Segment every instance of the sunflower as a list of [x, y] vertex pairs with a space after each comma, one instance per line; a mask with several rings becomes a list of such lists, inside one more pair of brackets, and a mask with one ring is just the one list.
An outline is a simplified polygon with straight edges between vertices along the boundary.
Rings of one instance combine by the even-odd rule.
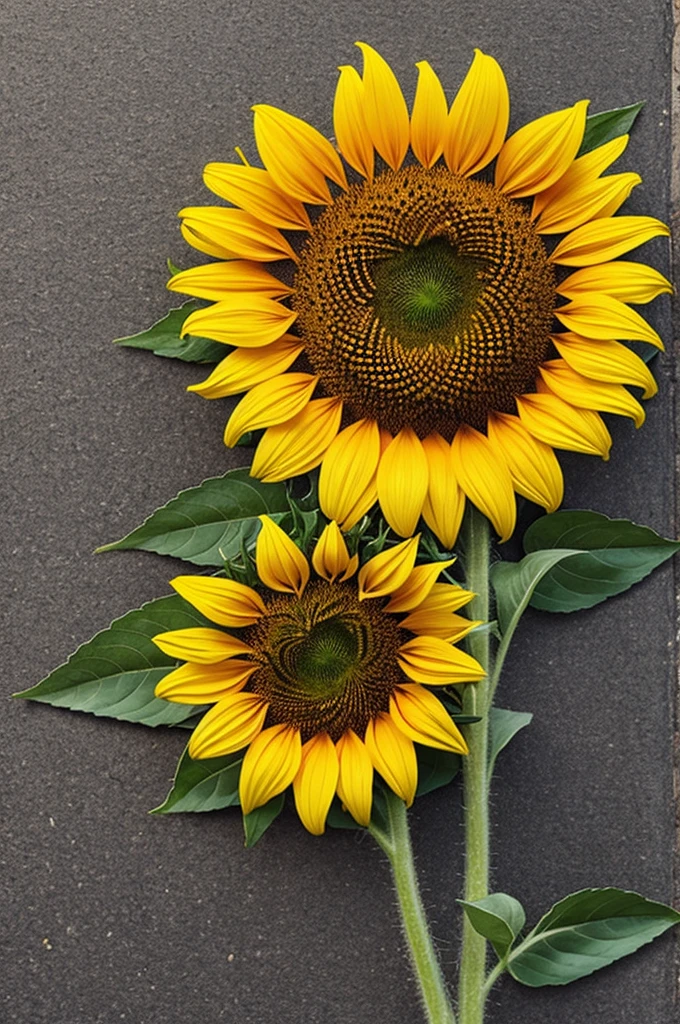
[[[600, 412], [629, 416], [640, 427], [645, 411], [624, 385], [639, 387], [648, 399], [657, 389], [647, 365], [619, 339], [644, 341], [663, 349], [660, 337], [629, 304], [646, 303], [672, 286], [656, 269], [617, 258], [669, 229], [651, 216], [613, 216], [641, 178], [634, 173], [603, 174], [628, 145], [624, 134], [581, 156], [588, 100], [538, 118], [507, 137], [510, 95], [499, 63], [478, 50], [450, 109], [442, 85], [429, 63], [422, 61], [411, 115], [392, 69], [375, 50], [362, 42], [363, 76], [350, 66], [341, 67], [334, 104], [335, 147], [313, 127], [291, 114], [267, 105], [254, 106], [254, 135], [263, 167], [213, 162], [205, 167], [204, 183], [232, 207], [194, 207], [181, 211], [183, 235], [191, 245], [219, 261], [176, 274], [168, 287], [211, 302], [185, 319], [183, 334], [204, 336], [235, 347], [205, 381], [189, 388], [210, 399], [247, 391], [228, 421], [224, 442], [232, 447], [246, 431], [265, 429], [254, 456], [252, 476], [276, 482], [320, 466], [319, 491], [322, 511], [347, 531], [378, 501], [388, 523], [402, 538], [412, 535], [421, 516], [448, 550], [454, 545], [467, 497], [490, 519], [502, 540], [514, 531], [515, 491], [553, 512], [563, 499], [563, 479], [554, 448], [607, 456], [612, 442]], [[264, 266], [286, 260], [294, 272], [276, 277]]]
[[418, 777], [415, 743], [461, 754], [468, 753], [466, 742], [441, 701], [428, 687], [479, 681], [485, 674], [478, 661], [452, 645], [479, 624], [456, 614], [474, 595], [460, 587], [436, 580], [451, 561], [415, 565], [419, 538], [412, 538], [380, 552], [360, 567], [357, 554], [351, 557], [336, 522], [329, 523], [312, 552], [313, 579], [306, 556], [273, 520], [263, 515], [256, 546], [257, 589], [221, 577], [181, 576], [172, 581], [173, 588], [211, 621], [228, 629], [190, 628], [159, 634], [153, 640], [162, 651], [187, 663], [169, 673], [156, 687], [156, 696], [186, 704], [213, 704], [192, 733], [188, 750], [193, 759], [218, 757], [245, 749], [240, 776], [240, 802], [245, 815], [292, 785], [298, 814], [311, 833], [323, 833], [329, 808], [335, 793], [360, 825], [368, 825], [371, 816], [374, 769], [408, 806], [414, 800]]

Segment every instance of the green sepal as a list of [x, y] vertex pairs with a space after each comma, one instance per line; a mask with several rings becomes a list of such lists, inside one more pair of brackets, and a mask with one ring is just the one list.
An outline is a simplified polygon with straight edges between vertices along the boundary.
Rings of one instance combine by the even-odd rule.
[[192, 760], [186, 748], [178, 763], [172, 786], [164, 802], [149, 813], [162, 814], [182, 812], [204, 812], [222, 809], [239, 803], [239, 782], [243, 752], [220, 757]]
[[614, 888], [585, 889], [568, 896], [553, 906], [526, 937], [510, 954], [507, 961], [507, 970], [518, 982], [531, 987], [564, 985], [588, 975], [634, 952], [680, 921], [680, 913], [663, 904], [649, 900], [636, 893]]
[[205, 363], [217, 363], [227, 356], [231, 350], [229, 346], [201, 337], [180, 337], [181, 328], [188, 315], [201, 307], [196, 301], [190, 300], [178, 308], [173, 309], [149, 328], [136, 334], [116, 339], [114, 343], [126, 347], [152, 351], [156, 355], [188, 362]]
[[530, 724], [534, 715], [530, 713], [513, 711], [496, 707], [491, 707], [489, 714], [489, 776], [492, 774], [498, 754], [504, 749], [518, 732]]
[[623, 519], [611, 519], [602, 514], [590, 511], [560, 511], [535, 520], [524, 535], [524, 550], [548, 558], [551, 549], [581, 549], [567, 558], [558, 558], [555, 565], [535, 584], [530, 603], [534, 608], [554, 612], [571, 612], [592, 607], [612, 596], [623, 592], [645, 577], [680, 549], [680, 542], [663, 538], [651, 529]]
[[285, 793], [281, 793], [270, 800], [265, 804], [255, 809], [248, 814], [243, 816], [243, 823], [246, 848], [252, 848], [260, 839], [265, 832], [279, 815], [283, 809], [285, 801]]
[[502, 635], [513, 633], [520, 619], [530, 602], [536, 588], [545, 575], [551, 571], [559, 562], [577, 552], [568, 548], [564, 550], [542, 550], [528, 555], [519, 562], [498, 562], [490, 568], [490, 579], [495, 594], [498, 623]]
[[471, 925], [478, 934], [490, 941], [499, 959], [503, 960], [507, 955], [515, 940], [525, 924], [525, 911], [521, 904], [513, 897], [503, 893], [496, 893], [477, 901], [456, 900], [463, 907]]
[[644, 101], [635, 104], [598, 113], [587, 117], [583, 139], [577, 156], [581, 156], [621, 135], [629, 133], [640, 111], [644, 105]]
[[239, 556], [243, 546], [253, 546], [260, 525], [258, 517], [266, 513], [277, 521], [289, 510], [286, 486], [282, 483], [270, 484], [261, 482], [251, 477], [246, 467], [229, 471], [220, 477], [206, 479], [198, 486], [184, 490], [149, 516], [143, 524], [121, 539], [98, 548], [97, 552], [131, 549], [145, 550], [182, 559], [196, 565], [220, 567]]
[[152, 641], [152, 637], [162, 632], [212, 624], [177, 594], [152, 601], [114, 621], [109, 628], [100, 632], [74, 652], [65, 664], [57, 668], [39, 683], [15, 696], [57, 706], [151, 726], [179, 724], [202, 710], [199, 706], [174, 703], [153, 696], [155, 687], [178, 663], [164, 653]]
[[461, 756], [455, 753], [422, 745], [416, 744], [416, 751], [418, 766], [418, 784], [415, 796], [419, 797], [447, 785], [455, 778], [461, 767]]

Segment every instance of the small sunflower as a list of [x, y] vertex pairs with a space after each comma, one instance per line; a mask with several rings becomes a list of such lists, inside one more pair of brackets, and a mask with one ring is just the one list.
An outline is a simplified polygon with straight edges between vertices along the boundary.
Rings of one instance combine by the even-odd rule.
[[199, 722], [188, 744], [193, 759], [217, 757], [245, 749], [240, 778], [240, 802], [245, 815], [292, 785], [299, 817], [310, 832], [321, 835], [335, 793], [358, 823], [368, 825], [371, 815], [374, 769], [408, 806], [414, 801], [417, 783], [416, 744], [466, 754], [466, 742], [441, 702], [428, 687], [479, 681], [485, 674], [479, 662], [452, 645], [479, 624], [456, 614], [474, 595], [460, 587], [436, 580], [449, 561], [415, 565], [419, 539], [411, 538], [374, 556], [359, 568], [358, 555], [351, 556], [335, 521], [326, 526], [312, 553], [313, 579], [306, 556], [273, 521], [264, 515], [256, 547], [256, 566], [261, 585], [256, 589], [222, 577], [181, 576], [172, 581], [173, 589], [213, 622], [228, 629], [192, 628], [158, 634], [153, 640], [162, 651], [187, 663], [169, 673], [156, 687], [156, 696], [181, 703], [214, 705]]
[[[515, 528], [515, 491], [553, 512], [563, 497], [563, 479], [554, 448], [607, 456], [612, 442], [600, 412], [628, 416], [640, 427], [645, 411], [624, 385], [639, 387], [648, 399], [657, 389], [647, 365], [618, 339], [639, 340], [663, 348], [660, 337], [628, 303], [646, 303], [672, 286], [656, 269], [617, 258], [669, 229], [651, 216], [613, 216], [641, 178], [635, 173], [602, 174], [625, 151], [627, 134], [580, 156], [588, 101], [539, 117], [508, 137], [509, 94], [501, 66], [479, 50], [450, 108], [438, 76], [422, 61], [412, 112], [390, 67], [372, 47], [362, 43], [363, 73], [341, 66], [334, 106], [335, 147], [307, 122], [269, 105], [254, 106], [254, 134], [263, 167], [214, 162], [205, 166], [204, 183], [233, 207], [196, 207], [181, 211], [183, 235], [192, 246], [220, 261], [178, 273], [168, 287], [212, 302], [188, 316], [182, 331], [235, 346], [207, 380], [190, 388], [210, 399], [247, 391], [226, 425], [225, 443], [233, 446], [246, 431], [265, 428], [253, 460], [252, 476], [274, 482], [320, 467], [319, 492], [322, 511], [347, 531], [378, 501], [388, 523], [403, 538], [413, 534], [420, 515], [449, 550], [457, 537], [466, 497], [479, 507], [505, 540]], [[275, 278], [264, 265], [284, 260], [294, 271]]]

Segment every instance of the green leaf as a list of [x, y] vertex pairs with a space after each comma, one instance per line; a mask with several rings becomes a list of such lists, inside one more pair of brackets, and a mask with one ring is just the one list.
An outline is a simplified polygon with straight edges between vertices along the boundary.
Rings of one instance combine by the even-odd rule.
[[169, 313], [146, 330], [136, 334], [116, 339], [114, 343], [126, 347], [148, 350], [159, 356], [178, 359], [186, 362], [213, 363], [221, 361], [231, 350], [228, 346], [208, 339], [193, 336], [182, 339], [180, 333], [184, 321], [190, 313], [201, 307], [191, 299], [178, 308], [172, 309]]
[[179, 761], [171, 790], [163, 803], [151, 812], [155, 814], [182, 812], [199, 812], [212, 811], [239, 804], [239, 779], [243, 756], [242, 752], [221, 757], [193, 760], [185, 749]]
[[418, 744], [416, 747], [418, 767], [418, 777], [417, 796], [421, 796], [449, 784], [460, 770], [461, 762], [460, 756], [449, 751], [440, 750]]
[[176, 666], [176, 662], [162, 652], [150, 639], [159, 632], [212, 624], [177, 594], [152, 601], [114, 621], [111, 626], [80, 647], [68, 660], [35, 686], [15, 695], [56, 706], [153, 726], [178, 724], [202, 710], [198, 706], [174, 703], [154, 697], [154, 689], [158, 682]]
[[255, 809], [248, 814], [243, 816], [243, 822], [245, 838], [245, 845], [248, 849], [254, 846], [281, 812], [285, 801], [285, 793], [281, 793], [270, 800], [265, 804]]
[[590, 974], [635, 951], [680, 921], [680, 913], [665, 905], [647, 899], [635, 893], [613, 888], [583, 890], [568, 896], [553, 906], [524, 940], [509, 956], [507, 969], [516, 980], [531, 987], [566, 984]]
[[248, 469], [240, 468], [228, 472], [223, 476], [206, 480], [198, 486], [182, 491], [166, 505], [156, 510], [145, 522], [122, 539], [98, 548], [98, 552], [129, 549], [145, 550], [182, 559], [197, 565], [221, 566], [240, 554], [242, 545], [253, 544], [259, 525], [258, 515], [269, 514], [276, 518], [288, 511], [287, 491], [283, 483], [267, 484], [250, 477]]
[[565, 558], [574, 554], [574, 550], [564, 550], [538, 551], [528, 555], [519, 562], [498, 562], [491, 567], [490, 576], [496, 599], [498, 621], [502, 634], [512, 635], [536, 588], [543, 577]]
[[614, 520], [592, 511], [559, 511], [535, 521], [524, 535], [525, 551], [539, 553], [548, 558], [548, 549], [582, 549], [571, 557], [557, 559], [553, 568], [542, 577], [535, 587], [530, 603], [534, 607], [551, 612], [571, 612], [591, 607], [614, 595], [622, 593], [641, 580], [680, 549], [680, 542], [665, 539], [649, 528], [621, 519]]
[[464, 907], [466, 915], [475, 931], [491, 942], [498, 956], [502, 960], [507, 954], [525, 922], [525, 913], [521, 903], [507, 894], [497, 893], [477, 901], [456, 900]]
[[489, 776], [492, 772], [498, 755], [519, 731], [529, 725], [533, 717], [531, 713], [520, 712], [492, 707], [489, 713]]
[[644, 105], [644, 101], [624, 107], [614, 109], [595, 114], [587, 117], [584, 135], [581, 146], [577, 155], [580, 156], [623, 134], [629, 133], [637, 116]]

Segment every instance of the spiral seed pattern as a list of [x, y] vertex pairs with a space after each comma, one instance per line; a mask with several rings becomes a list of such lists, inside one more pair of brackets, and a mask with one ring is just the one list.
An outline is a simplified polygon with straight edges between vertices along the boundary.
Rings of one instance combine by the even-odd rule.
[[[461, 422], [485, 429], [488, 411], [515, 412], [515, 396], [534, 389], [538, 366], [547, 357], [555, 297], [555, 277], [542, 242], [522, 204], [508, 199], [488, 182], [463, 179], [441, 167], [430, 170], [413, 165], [396, 172], [385, 172], [371, 184], [353, 185], [319, 216], [301, 253], [292, 300], [309, 360], [327, 394], [341, 397], [355, 417], [371, 417], [392, 434], [409, 424], [421, 438], [436, 430], [450, 441]], [[436, 311], [425, 310], [418, 323], [412, 309], [421, 280], [425, 306], [432, 300]]]

